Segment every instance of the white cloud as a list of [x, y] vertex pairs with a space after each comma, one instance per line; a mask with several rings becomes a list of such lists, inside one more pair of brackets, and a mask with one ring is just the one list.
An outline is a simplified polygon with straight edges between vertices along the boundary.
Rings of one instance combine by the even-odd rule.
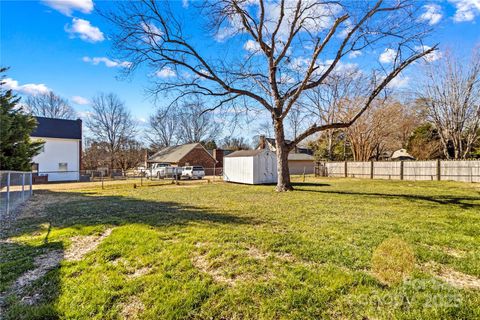
[[86, 14], [91, 13], [94, 7], [92, 0], [43, 0], [42, 2], [46, 5], [60, 12], [65, 15], [70, 16], [72, 15], [73, 11], [79, 11]]
[[89, 100], [83, 97], [79, 96], [74, 96], [70, 99], [76, 104], [81, 105], [87, 105], [91, 102]]
[[[334, 15], [341, 10], [341, 6], [337, 4], [327, 3], [320, 4], [315, 0], [306, 0], [302, 2], [302, 17], [307, 19], [302, 19], [302, 28], [312, 33], [316, 33], [329, 27], [334, 23]], [[245, 32], [240, 16], [234, 15], [228, 17], [226, 24], [219, 29], [215, 35], [215, 40], [222, 42], [238, 33]], [[264, 27], [267, 33], [271, 33], [275, 29], [280, 16], [281, 6], [276, 2], [265, 2], [265, 23]], [[290, 32], [290, 22], [294, 20], [296, 6], [287, 0], [284, 9], [284, 17], [277, 33], [277, 37], [284, 40]], [[246, 11], [252, 11], [252, 6], [258, 7], [257, 1], [246, 1], [240, 4]], [[276, 48], [280, 50], [282, 48]], [[257, 9], [256, 7], [253, 11]]]
[[251, 40], [247, 40], [249, 41], [246, 41], [243, 47], [246, 50], [252, 53], [257, 52], [260, 50], [260, 46], [257, 41]]
[[71, 38], [79, 37], [81, 39], [85, 41], [92, 42], [99, 42], [105, 39], [104, 35], [99, 28], [91, 25], [90, 21], [78, 18], [72, 18], [72, 24], [70, 25], [67, 24], [65, 27], [65, 31], [69, 34]]
[[159, 43], [161, 40], [161, 36], [164, 34], [155, 24], [151, 23], [146, 23], [142, 22], [141, 24], [143, 31], [147, 34], [143, 36], [143, 40], [148, 43]]
[[156, 76], [161, 78], [165, 78], [174, 77], [176, 76], [176, 72], [172, 69], [169, 67], [165, 67], [160, 70], [156, 72]]
[[476, 16], [480, 15], [480, 0], [448, 0], [455, 6], [456, 10], [453, 20], [457, 22], [473, 21], [476, 17]]
[[6, 78], [4, 79], [3, 80], [4, 86], [8, 89], [16, 91], [23, 94], [32, 95], [47, 93], [51, 91], [45, 84], [29, 84], [19, 85], [18, 81], [14, 80], [10, 78]]
[[392, 63], [395, 59], [397, 55], [397, 54], [396, 50], [390, 48], [386, 48], [383, 53], [380, 55], [379, 60], [382, 63]]
[[91, 115], [92, 117], [93, 113], [89, 111], [78, 111], [76, 115], [82, 119], [88, 119]]
[[[442, 58], [442, 53], [438, 50], [437, 50], [423, 57], [423, 59], [427, 62], [433, 62]], [[431, 47], [424, 45], [423, 46], [419, 46], [415, 47], [416, 50], [422, 52], [420, 51], [425, 51], [431, 49]]]
[[401, 89], [407, 87], [408, 87], [409, 84], [411, 79], [407, 76], [398, 75], [398, 76], [391, 80], [388, 85], [389, 88]]
[[85, 56], [81, 59], [85, 62], [90, 63], [94, 65], [98, 65], [102, 63], [107, 67], [111, 68], [118, 67], [122, 67], [127, 68], [131, 66], [131, 62], [125, 61], [121, 62], [121, 61], [112, 60], [108, 58], [104, 57], [91, 57]]
[[363, 53], [360, 51], [353, 51], [349, 53], [348, 57], [352, 59], [356, 58], [362, 55]]
[[428, 22], [429, 25], [434, 25], [438, 23], [442, 18], [443, 17], [440, 6], [436, 4], [428, 4], [423, 6], [423, 7], [426, 11], [419, 17], [420, 21], [424, 21]]

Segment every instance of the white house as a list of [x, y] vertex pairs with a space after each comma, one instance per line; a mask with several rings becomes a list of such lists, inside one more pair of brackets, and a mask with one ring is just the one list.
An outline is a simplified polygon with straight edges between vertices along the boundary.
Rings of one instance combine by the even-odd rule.
[[236, 151], [225, 156], [223, 160], [223, 175], [225, 181], [232, 182], [250, 184], [263, 184], [276, 183], [277, 179], [277, 170], [276, 153], [266, 149], [258, 149], [256, 150], [244, 150]]
[[34, 132], [30, 135], [33, 140], [41, 140], [45, 142], [44, 146], [39, 154], [33, 158], [32, 171], [40, 176], [46, 176], [49, 181], [78, 181], [80, 177], [82, 137], [82, 122], [80, 119], [76, 120], [69, 120], [40, 117], [36, 117], [38, 125]]

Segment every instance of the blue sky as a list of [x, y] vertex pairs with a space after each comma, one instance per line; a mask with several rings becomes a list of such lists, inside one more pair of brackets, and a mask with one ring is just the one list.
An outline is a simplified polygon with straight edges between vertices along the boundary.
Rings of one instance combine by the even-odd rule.
[[[145, 90], [149, 85], [148, 72], [139, 71], [127, 79], [123, 79], [120, 72], [122, 61], [114, 61], [111, 57], [112, 42], [107, 38], [109, 26], [93, 9], [93, 5], [108, 6], [109, 2], [85, 0], [5, 1], [1, 0], [1, 65], [11, 67], [8, 72], [9, 86], [20, 94], [25, 95], [50, 90], [68, 99], [81, 115], [89, 110], [88, 99], [100, 92], [113, 92], [118, 94], [139, 122], [144, 121], [153, 110], [153, 104], [150, 97], [146, 96]], [[480, 43], [480, 0], [451, 0], [447, 1], [424, 1], [424, 16], [436, 29], [428, 41], [432, 44], [439, 42], [441, 51], [447, 48], [468, 55], [473, 46]], [[175, 10], [190, 10], [183, 1], [174, 3]], [[406, 76], [401, 85], [408, 86], [415, 80], [410, 76]], [[242, 133], [248, 132], [247, 136], [252, 135], [255, 127], [243, 128]], [[198, 34], [199, 29], [191, 29], [186, 31]], [[388, 54], [382, 58], [388, 59]]]

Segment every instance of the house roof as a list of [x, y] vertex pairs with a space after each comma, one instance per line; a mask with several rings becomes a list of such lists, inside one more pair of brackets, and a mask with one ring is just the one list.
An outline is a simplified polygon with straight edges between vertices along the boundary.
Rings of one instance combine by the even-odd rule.
[[82, 120], [79, 119], [75, 120], [58, 119], [54, 118], [39, 117], [35, 117], [38, 124], [36, 128], [31, 135], [33, 137], [58, 138], [71, 139], [82, 139]]
[[179, 163], [189, 152], [198, 147], [203, 148], [210, 157], [215, 160], [208, 151], [206, 151], [200, 143], [190, 143], [192, 144], [187, 144], [175, 146], [165, 147], [167, 148], [162, 149], [153, 155], [149, 157], [149, 162]]
[[405, 150], [407, 149], [400, 149], [393, 152], [391, 159], [392, 157], [393, 161], [395, 159], [401, 159], [399, 158], [408, 159], [416, 159]]
[[289, 161], [314, 161], [314, 157], [311, 155], [303, 153], [289, 153], [288, 158]]
[[241, 150], [233, 152], [225, 156], [226, 157], [249, 157], [257, 155], [265, 151], [263, 150], [265, 149], [257, 149], [253, 150]]

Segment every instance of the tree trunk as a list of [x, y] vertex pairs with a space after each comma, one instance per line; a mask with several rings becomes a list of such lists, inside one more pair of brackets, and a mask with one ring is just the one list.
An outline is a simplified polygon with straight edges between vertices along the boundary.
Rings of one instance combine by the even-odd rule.
[[277, 167], [277, 172], [278, 174], [276, 190], [278, 192], [290, 191], [294, 189], [291, 184], [288, 163], [288, 155], [290, 150], [287, 146], [285, 142], [284, 128], [282, 120], [275, 120], [274, 123], [276, 145]]

